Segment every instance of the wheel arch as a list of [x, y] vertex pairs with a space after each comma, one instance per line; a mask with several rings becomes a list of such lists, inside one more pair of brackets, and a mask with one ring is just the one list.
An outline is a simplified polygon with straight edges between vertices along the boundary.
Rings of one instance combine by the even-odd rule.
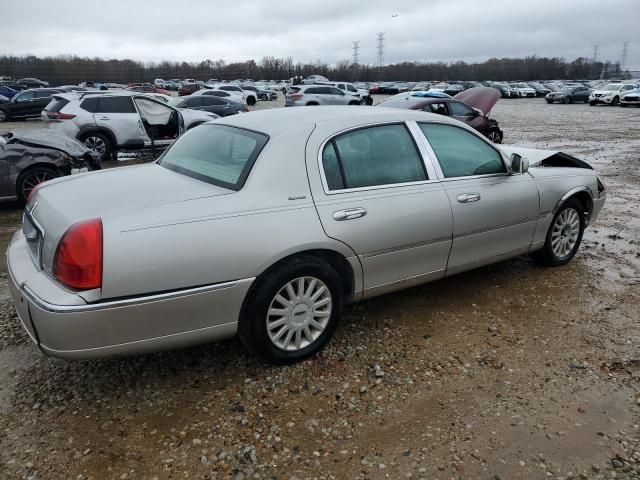
[[108, 137], [112, 144], [112, 148], [117, 148], [118, 146], [117, 140], [114, 133], [109, 129], [105, 127], [95, 126], [90, 126], [86, 127], [82, 127], [75, 137], [79, 140], [85, 136], [92, 133], [100, 133]]
[[564, 203], [571, 199], [575, 199], [583, 206], [586, 222], [589, 223], [589, 219], [593, 209], [593, 195], [591, 191], [588, 187], [583, 186], [581, 187], [575, 187], [564, 194], [557, 204], [553, 211], [554, 215], [559, 210]]

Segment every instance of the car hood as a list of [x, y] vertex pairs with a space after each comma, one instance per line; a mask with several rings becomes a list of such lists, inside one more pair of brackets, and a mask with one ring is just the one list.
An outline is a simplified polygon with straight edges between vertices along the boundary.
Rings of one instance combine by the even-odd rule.
[[501, 93], [498, 89], [489, 87], [474, 87], [456, 94], [453, 98], [462, 102], [481, 111], [487, 116], [496, 103], [501, 97]]
[[633, 89], [635, 90], [631, 90], [624, 94], [623, 97], [627, 96], [628, 95], [636, 95], [640, 94], [640, 89]]
[[593, 90], [592, 93], [595, 94], [600, 94], [604, 95], [611, 94], [611, 95], [615, 94], [619, 92], [619, 90]]
[[63, 152], [75, 157], [81, 157], [92, 152], [87, 146], [75, 139], [65, 134], [50, 130], [34, 130], [26, 132], [10, 133], [7, 144], [20, 144], [40, 148], [49, 148]]
[[499, 148], [509, 157], [515, 153], [528, 160], [530, 167], [568, 167], [575, 168], [594, 169], [589, 164], [571, 155], [558, 150], [548, 150], [536, 149], [511, 145], [499, 145]]

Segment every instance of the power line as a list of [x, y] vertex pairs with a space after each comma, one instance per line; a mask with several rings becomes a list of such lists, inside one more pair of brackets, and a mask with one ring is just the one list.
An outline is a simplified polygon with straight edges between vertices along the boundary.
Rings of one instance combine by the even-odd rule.
[[354, 41], [352, 42], [353, 46], [353, 64], [357, 66], [358, 64], [359, 66], [359, 55], [360, 41]]
[[622, 73], [625, 70], [626, 66], [627, 59], [628, 53], [629, 42], [624, 42], [620, 61], [620, 69]]
[[377, 35], [377, 47], [378, 61], [378, 65], [381, 69], [384, 63], [384, 38], [385, 32], [379, 32], [375, 35]]

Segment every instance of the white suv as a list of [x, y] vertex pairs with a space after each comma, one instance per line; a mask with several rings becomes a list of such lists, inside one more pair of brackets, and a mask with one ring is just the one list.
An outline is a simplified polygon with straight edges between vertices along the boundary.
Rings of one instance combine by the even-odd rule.
[[372, 105], [373, 101], [372, 97], [370, 95], [369, 90], [357, 88], [354, 84], [346, 82], [330, 82], [328, 84], [336, 87], [346, 93], [346, 94], [360, 98], [364, 104], [368, 105]]
[[49, 128], [61, 131], [83, 142], [98, 153], [103, 161], [116, 157], [117, 150], [130, 150], [168, 146], [183, 132], [195, 126], [219, 117], [211, 113], [186, 109], [176, 109], [161, 102], [151, 96], [128, 91], [116, 92], [111, 91], [102, 93], [65, 93], [53, 95], [51, 101], [42, 112], [41, 117]]
[[589, 95], [589, 102], [592, 107], [600, 103], [612, 105], [618, 105], [622, 96], [638, 87], [634, 84], [622, 83], [610, 83], [598, 88]]

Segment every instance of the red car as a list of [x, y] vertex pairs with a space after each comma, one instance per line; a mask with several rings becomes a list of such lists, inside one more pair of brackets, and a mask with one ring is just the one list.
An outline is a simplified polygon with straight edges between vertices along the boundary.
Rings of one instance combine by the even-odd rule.
[[183, 96], [190, 95], [203, 88], [200, 84], [194, 83], [187, 83], [183, 84], [179, 87], [178, 92], [179, 96]]
[[171, 95], [171, 93], [167, 90], [156, 87], [151, 84], [129, 84], [128, 90], [134, 91], [142, 93], [155, 93], [167, 95]]
[[502, 94], [497, 89], [486, 87], [475, 87], [459, 93], [452, 97], [443, 93], [433, 92], [410, 92], [396, 95], [376, 105], [382, 107], [403, 108], [450, 116], [467, 124], [495, 143], [502, 143], [503, 133], [496, 120], [489, 118], [489, 113]]

